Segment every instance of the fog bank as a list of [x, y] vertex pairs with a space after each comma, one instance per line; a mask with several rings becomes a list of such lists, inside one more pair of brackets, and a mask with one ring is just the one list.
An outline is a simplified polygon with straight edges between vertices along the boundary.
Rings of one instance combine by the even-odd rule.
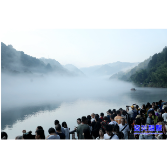
[[121, 81], [115, 80], [108, 80], [108, 78], [96, 77], [83, 78], [75, 77], [75, 78], [47, 76], [43, 77], [34, 78], [30, 77], [10, 76], [3, 74], [1, 76], [1, 108], [4, 112], [6, 109], [10, 109], [14, 107], [23, 106], [43, 104], [59, 102], [64, 101], [69, 101], [77, 99], [85, 99], [83, 98], [90, 99], [100, 99], [102, 100], [110, 96], [114, 98], [114, 96], [119, 94], [125, 92], [129, 91], [133, 85], [133, 84]]

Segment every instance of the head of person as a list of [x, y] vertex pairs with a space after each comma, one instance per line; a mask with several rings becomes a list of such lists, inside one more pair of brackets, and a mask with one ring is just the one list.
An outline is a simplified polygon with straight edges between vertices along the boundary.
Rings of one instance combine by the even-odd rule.
[[99, 117], [99, 114], [96, 114], [94, 115]]
[[32, 135], [32, 131], [30, 131], [26, 133], [23, 133], [22, 139], [32, 139], [33, 137]]
[[100, 113], [100, 117], [104, 117], [104, 113]]
[[59, 124], [59, 122], [60, 121], [56, 120], [54, 122], [55, 125]]
[[131, 109], [134, 110], [134, 106], [132, 104]]
[[161, 106], [162, 100], [159, 101], [159, 106]]
[[62, 122], [62, 126], [63, 128], [67, 128], [67, 123], [66, 122]]
[[83, 116], [82, 119], [82, 123], [85, 124], [86, 124], [87, 119], [86, 116]]
[[78, 117], [77, 122], [78, 125], [81, 124], [81, 119], [79, 118]]
[[116, 114], [116, 109], [113, 109], [113, 114]]
[[123, 118], [121, 118], [121, 124], [124, 125], [125, 125], [125, 119]]
[[105, 130], [102, 128], [100, 128], [99, 131], [99, 137], [103, 137], [105, 133]]
[[152, 105], [155, 105], [155, 102], [152, 102]]
[[157, 102], [156, 101], [155, 106], [158, 106], [160, 104]]
[[108, 117], [106, 115], [104, 118], [104, 121], [108, 121]]
[[55, 133], [55, 129], [51, 127], [50, 129], [49, 127], [48, 133], [51, 134]]
[[99, 118], [99, 116], [97, 114], [95, 117], [95, 121], [98, 122]]
[[147, 102], [146, 108], [150, 108], [150, 104], [151, 103]]
[[111, 115], [110, 118], [111, 121], [114, 121], [114, 115]]
[[[136, 118], [135, 123], [137, 125], [141, 125], [141, 119], [140, 118]], [[145, 124], [145, 123], [144, 122], [144, 124]]]
[[117, 114], [118, 117], [119, 115], [120, 117], [121, 113], [118, 109]]
[[122, 116], [123, 114], [125, 116], [127, 113], [124, 109], [122, 112]]
[[121, 115], [123, 111], [123, 109], [122, 108], [119, 109], [120, 113]]
[[167, 107], [164, 108], [165, 113], [167, 113]]
[[42, 129], [43, 131], [43, 127], [41, 126], [37, 126], [36, 130]]
[[158, 122], [163, 122], [163, 118], [161, 117], [159, 117], [158, 120]]
[[154, 108], [154, 111], [157, 111], [158, 107], [156, 105]]
[[151, 110], [148, 114], [149, 117], [151, 118], [153, 114]]
[[113, 129], [113, 125], [106, 125], [106, 133], [110, 136], [111, 136]]
[[95, 114], [93, 112], [91, 115], [92, 118], [95, 118]]
[[142, 106], [142, 109], [146, 109], [146, 107], [144, 103]]
[[84, 130], [83, 128], [83, 133], [84, 139], [92, 139], [91, 134], [90, 136], [90, 132], [86, 127]]
[[62, 125], [58, 124], [55, 126], [56, 130], [56, 131], [60, 133], [61, 131], [61, 126]]
[[111, 116], [113, 112], [110, 110], [109, 113], [110, 117]]
[[91, 116], [89, 114], [87, 117], [88, 120], [91, 120]]
[[35, 133], [36, 135], [35, 134], [35, 139], [45, 139], [45, 137], [44, 130], [40, 129], [36, 131]]
[[7, 133], [5, 132], [1, 132], [1, 139], [7, 139], [8, 137]]

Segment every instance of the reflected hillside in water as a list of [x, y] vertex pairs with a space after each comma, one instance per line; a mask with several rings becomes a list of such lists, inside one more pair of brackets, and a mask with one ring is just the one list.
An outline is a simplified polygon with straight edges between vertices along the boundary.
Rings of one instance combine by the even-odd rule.
[[41, 112], [45, 112], [45, 111], [49, 112], [53, 110], [55, 110], [60, 107], [61, 103], [57, 103], [55, 104], [40, 105], [36, 106], [21, 107], [5, 110], [4, 109], [1, 113], [1, 128], [2, 130], [6, 128], [6, 127], [11, 128], [12, 128], [14, 124], [18, 121], [23, 121], [27, 119], [29, 117], [36, 114], [40, 111], [39, 115]]

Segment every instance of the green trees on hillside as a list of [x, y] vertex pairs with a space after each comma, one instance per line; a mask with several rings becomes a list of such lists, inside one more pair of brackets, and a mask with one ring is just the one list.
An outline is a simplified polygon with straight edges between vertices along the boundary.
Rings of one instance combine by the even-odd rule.
[[167, 87], [167, 47], [165, 47], [162, 52], [153, 55], [152, 58], [148, 64], [147, 68], [145, 69], [140, 70], [135, 73], [136, 74], [131, 75], [130, 80], [138, 84], [142, 84], [143, 86], [160, 87]]

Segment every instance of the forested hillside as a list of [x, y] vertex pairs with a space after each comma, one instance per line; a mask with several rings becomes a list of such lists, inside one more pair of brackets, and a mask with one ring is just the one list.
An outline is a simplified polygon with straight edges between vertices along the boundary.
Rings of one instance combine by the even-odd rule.
[[140, 63], [136, 66], [130, 70], [128, 70], [125, 72], [121, 71], [117, 73], [110, 77], [110, 79], [116, 78], [119, 79], [127, 81], [131, 80], [130, 79], [131, 75], [135, 74], [136, 72], [142, 69], [146, 69], [150, 60], [152, 59], [151, 55], [150, 58], [149, 58], [144, 61]]
[[52, 73], [57, 74], [64, 75], [73, 76], [73, 74], [63, 67], [60, 63], [55, 60], [49, 59], [38, 59], [35, 57], [30, 56], [26, 54], [22, 51], [18, 51], [15, 49], [14, 49], [12, 45], [8, 45], [8, 46], [1, 42], [1, 72], [5, 73], [20, 74], [33, 74], [35, 73], [44, 74], [52, 72]]
[[165, 47], [162, 52], [153, 55], [152, 58], [148, 64], [147, 68], [138, 71], [130, 77], [130, 80], [138, 84], [140, 84], [144, 86], [157, 87], [167, 87], [167, 47]]

